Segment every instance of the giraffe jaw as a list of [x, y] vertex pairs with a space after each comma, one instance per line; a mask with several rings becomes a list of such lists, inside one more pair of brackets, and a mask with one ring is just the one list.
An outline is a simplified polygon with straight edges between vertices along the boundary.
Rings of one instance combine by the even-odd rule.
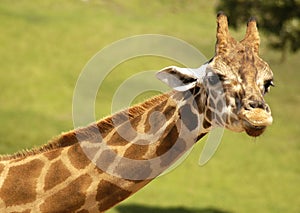
[[266, 112], [265, 110], [257, 108], [258, 109], [247, 110], [243, 110], [240, 114], [240, 116], [242, 120], [242, 124], [246, 132], [249, 136], [256, 137], [260, 135], [265, 131], [266, 127], [272, 124], [273, 120], [273, 119], [270, 112]]

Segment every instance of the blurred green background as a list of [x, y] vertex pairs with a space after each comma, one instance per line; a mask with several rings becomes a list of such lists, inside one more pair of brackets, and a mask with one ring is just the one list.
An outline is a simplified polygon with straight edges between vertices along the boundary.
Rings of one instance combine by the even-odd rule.
[[[140, 1], [136, 0], [124, 1], [119, 0], [109, 1], [82, 1], [76, 0], [54, 1], [38, 0], [33, 1], [19, 0], [1, 0], [0, 6], [0, 153], [12, 153], [18, 150], [34, 147], [45, 143], [54, 136], [73, 128], [72, 119], [72, 96], [76, 81], [83, 67], [94, 54], [104, 47], [122, 38], [139, 34], [154, 33], [173, 36], [188, 42], [197, 48], [208, 58], [214, 56], [214, 51], [216, 24], [215, 1], [162, 1]], [[219, 149], [209, 163], [202, 167], [198, 166], [198, 159], [206, 138], [202, 139], [183, 163], [170, 173], [158, 178], [126, 201], [108, 212], [113, 213], [157, 212], [161, 213], [252, 212], [300, 212], [300, 130], [298, 109], [300, 102], [299, 80], [300, 54], [288, 55], [284, 63], [279, 63], [280, 53], [267, 48], [265, 42], [269, 38], [262, 34], [261, 57], [269, 63], [274, 72], [276, 86], [266, 98], [272, 109], [275, 123], [261, 136], [255, 139], [249, 137], [244, 133], [240, 134], [226, 131]], [[165, 66], [175, 64], [171, 61], [156, 57], [143, 57], [123, 63], [115, 69], [102, 86], [96, 102], [96, 117], [100, 118], [109, 114], [111, 98], [116, 88], [126, 77], [144, 70], [158, 70]], [[231, 31], [235, 38], [242, 39], [245, 28], [238, 31]]]

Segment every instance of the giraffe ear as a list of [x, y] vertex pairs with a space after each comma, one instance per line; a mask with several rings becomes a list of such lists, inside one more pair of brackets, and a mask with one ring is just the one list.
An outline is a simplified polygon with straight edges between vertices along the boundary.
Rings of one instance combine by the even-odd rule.
[[172, 88], [178, 91], [186, 91], [194, 87], [198, 84], [198, 85], [202, 83], [203, 75], [205, 71], [202, 66], [198, 69], [185, 68], [181, 68], [176, 66], [169, 66], [159, 71], [156, 75], [157, 78]]

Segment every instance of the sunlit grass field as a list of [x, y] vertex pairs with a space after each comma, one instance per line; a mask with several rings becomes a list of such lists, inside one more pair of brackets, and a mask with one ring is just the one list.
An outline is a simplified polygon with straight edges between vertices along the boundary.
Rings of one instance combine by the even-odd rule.
[[[0, 146], [0, 154], [9, 153], [43, 144], [61, 132], [73, 129], [72, 116], [72, 98], [77, 79], [88, 60], [101, 49], [120, 39], [135, 35], [153, 33], [174, 36], [192, 44], [208, 58], [213, 57], [214, 51], [216, 24], [215, 1], [140, 1], [136, 0], [126, 1], [46, 1], [42, 0], [30, 1], [21, 0], [17, 1], [4, 0], [0, 2]], [[186, 160], [173, 171], [155, 180], [143, 189], [118, 206], [107, 212], [112, 213], [126, 213], [149, 212], [168, 213], [247, 212], [300, 212], [300, 127], [299, 123], [300, 89], [299, 83], [300, 53], [288, 56], [284, 63], [279, 63], [280, 55], [266, 46], [267, 36], [262, 35], [261, 55], [270, 65], [274, 72], [276, 86], [266, 98], [273, 112], [274, 123], [261, 137], [254, 139], [244, 133], [240, 134], [226, 131], [218, 150], [209, 163], [202, 167], [197, 164], [206, 138], [197, 144]], [[96, 103], [96, 117], [99, 119], [110, 113], [110, 105], [114, 92], [125, 79], [132, 74], [147, 70], [156, 70], [175, 63], [167, 59], [156, 57], [141, 57], [123, 63], [113, 70], [99, 90]], [[242, 39], [244, 28], [240, 31], [231, 33], [238, 39]]]

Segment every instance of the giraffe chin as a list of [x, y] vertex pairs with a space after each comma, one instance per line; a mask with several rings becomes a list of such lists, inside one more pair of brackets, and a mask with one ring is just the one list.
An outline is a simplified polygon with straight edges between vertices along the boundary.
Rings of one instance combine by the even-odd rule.
[[243, 110], [240, 114], [241, 122], [242, 120], [242, 125], [244, 129], [249, 136], [256, 137], [260, 135], [265, 131], [266, 127], [272, 124], [273, 120], [273, 119], [270, 112], [266, 112], [265, 110], [261, 109], [257, 108], [259, 109], [245, 110]]
[[243, 125], [244, 129], [249, 136], [253, 137], [257, 137], [259, 136], [265, 131], [266, 127], [267, 126], [257, 126], [251, 125], [248, 121], [244, 120], [243, 123]]

